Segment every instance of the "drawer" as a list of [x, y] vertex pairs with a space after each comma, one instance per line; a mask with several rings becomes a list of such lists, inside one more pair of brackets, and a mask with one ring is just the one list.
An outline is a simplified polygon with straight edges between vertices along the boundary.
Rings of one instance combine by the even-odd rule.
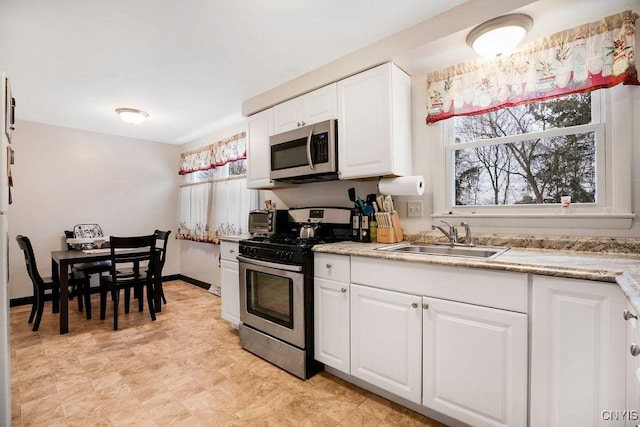
[[350, 280], [350, 256], [320, 253], [316, 253], [314, 256], [314, 276], [331, 280], [348, 283]]
[[412, 294], [444, 299], [525, 313], [528, 313], [528, 283], [527, 274], [477, 268], [457, 267], [415, 262], [407, 262], [384, 259], [353, 256], [351, 260], [351, 283], [358, 284]]
[[220, 244], [221, 259], [231, 261], [237, 262], [237, 256], [239, 252], [238, 250], [239, 244], [238, 242], [225, 241], [223, 240]]

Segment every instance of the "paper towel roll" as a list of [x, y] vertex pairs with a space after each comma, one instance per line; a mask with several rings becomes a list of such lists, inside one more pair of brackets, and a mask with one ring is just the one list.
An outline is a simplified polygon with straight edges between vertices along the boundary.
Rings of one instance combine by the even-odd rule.
[[422, 195], [424, 191], [424, 178], [421, 176], [404, 176], [406, 177], [401, 177], [382, 179], [379, 181], [378, 188], [381, 194], [401, 196], [411, 196]]

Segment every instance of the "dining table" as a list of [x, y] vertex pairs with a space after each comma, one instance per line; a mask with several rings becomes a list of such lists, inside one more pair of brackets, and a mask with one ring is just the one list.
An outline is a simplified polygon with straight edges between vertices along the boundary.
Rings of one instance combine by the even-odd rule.
[[[102, 250], [94, 249], [85, 251], [76, 249], [51, 251], [51, 258], [52, 264], [51, 269], [53, 282], [59, 284], [60, 310], [60, 334], [65, 334], [69, 332], [69, 273], [74, 264], [89, 263], [103, 261], [107, 261], [111, 259], [111, 253], [109, 248], [103, 248]], [[162, 250], [156, 249], [153, 255], [153, 304], [155, 312], [158, 313], [162, 311], [162, 284], [160, 256]], [[133, 254], [137, 252], [148, 252], [148, 248], [142, 248], [129, 251]], [[63, 272], [66, 274], [59, 274]]]

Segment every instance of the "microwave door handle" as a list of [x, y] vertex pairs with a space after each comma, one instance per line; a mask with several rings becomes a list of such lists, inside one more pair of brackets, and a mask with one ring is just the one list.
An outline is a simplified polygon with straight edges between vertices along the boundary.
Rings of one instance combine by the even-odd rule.
[[315, 167], [312, 160], [311, 153], [311, 141], [313, 133], [313, 128], [311, 128], [308, 136], [307, 141], [306, 150], [309, 167], [313, 170]]

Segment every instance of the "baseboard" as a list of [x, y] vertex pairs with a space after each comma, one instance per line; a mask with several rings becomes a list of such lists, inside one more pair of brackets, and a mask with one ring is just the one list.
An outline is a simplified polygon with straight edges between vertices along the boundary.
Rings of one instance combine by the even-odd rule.
[[[163, 276], [162, 281], [166, 282], [174, 280], [182, 280], [186, 282], [208, 290], [210, 286], [210, 284], [178, 274]], [[13, 307], [25, 305], [33, 305], [33, 296], [28, 296], [30, 297], [25, 297], [10, 299], [10, 307]], [[95, 294], [99, 293], [99, 287], [95, 286], [91, 288], [91, 294]], [[45, 297], [45, 301], [51, 301], [51, 295], [47, 294]]]
[[[204, 289], [208, 291], [211, 286], [212, 285], [206, 282], [191, 278], [190, 277], [179, 274], [174, 276], [178, 276], [177, 277], [171, 280], [181, 280], [186, 282]], [[164, 277], [163, 280], [164, 282]]]

